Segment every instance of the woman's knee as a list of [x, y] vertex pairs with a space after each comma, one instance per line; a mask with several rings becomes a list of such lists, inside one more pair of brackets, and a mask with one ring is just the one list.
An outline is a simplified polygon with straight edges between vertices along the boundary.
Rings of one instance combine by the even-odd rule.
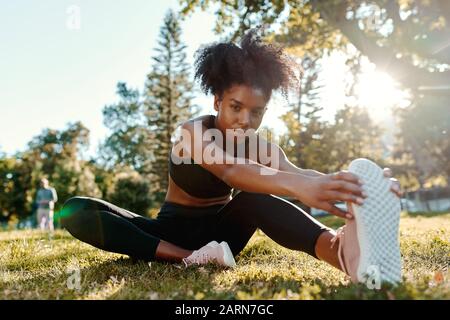
[[69, 229], [74, 225], [78, 225], [80, 220], [84, 220], [83, 217], [88, 211], [89, 206], [92, 200], [92, 199], [85, 197], [72, 197], [65, 202], [60, 213], [62, 227]]
[[246, 213], [240, 217], [249, 219], [249, 221], [258, 225], [261, 217], [272, 217], [274, 212], [280, 212], [288, 214], [290, 212], [294, 212], [297, 214], [299, 210], [295, 205], [279, 197], [269, 194], [245, 192], [241, 192], [232, 199], [233, 204], [232, 207], [234, 211], [243, 211]]
[[[230, 203], [229, 207], [232, 214], [238, 215], [240, 220], [245, 221], [253, 225], [257, 222], [260, 216], [268, 213], [269, 212], [273, 211], [275, 203], [273, 198], [270, 194], [256, 193], [241, 191], [234, 197]], [[241, 214], [245, 211], [245, 215]]]

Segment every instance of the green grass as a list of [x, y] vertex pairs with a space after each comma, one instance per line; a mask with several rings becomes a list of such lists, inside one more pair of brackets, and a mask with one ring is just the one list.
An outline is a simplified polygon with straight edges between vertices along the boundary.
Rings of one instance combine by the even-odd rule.
[[[301, 253], [282, 248], [258, 231], [237, 259], [237, 268], [229, 270], [210, 265], [185, 269], [178, 264], [134, 262], [126, 256], [104, 252], [78, 241], [61, 229], [51, 237], [39, 231], [18, 231], [0, 232], [0, 299], [450, 299], [449, 269], [450, 255], [450, 213], [442, 213], [434, 215], [402, 215], [400, 233], [404, 280], [402, 284], [396, 287], [385, 285], [379, 290], [371, 290], [364, 286], [351, 284], [342, 273], [324, 263]], [[67, 284], [75, 276], [74, 267], [79, 267], [80, 281], [79, 291]], [[326, 225], [337, 227], [342, 224], [342, 220], [332, 217], [321, 218]]]

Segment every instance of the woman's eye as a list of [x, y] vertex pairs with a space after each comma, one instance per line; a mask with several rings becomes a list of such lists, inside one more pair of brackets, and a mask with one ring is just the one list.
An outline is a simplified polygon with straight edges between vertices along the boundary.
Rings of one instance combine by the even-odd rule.
[[235, 105], [233, 105], [231, 106], [234, 111], [240, 111], [240, 107]]

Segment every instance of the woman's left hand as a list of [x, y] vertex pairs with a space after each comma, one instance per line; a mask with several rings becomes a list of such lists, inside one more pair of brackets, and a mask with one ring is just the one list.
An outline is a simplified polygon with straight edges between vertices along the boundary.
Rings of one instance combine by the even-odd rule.
[[390, 179], [391, 183], [391, 189], [390, 189], [397, 197], [401, 198], [403, 195], [400, 184], [398, 180], [394, 178], [392, 178], [392, 172], [390, 168], [385, 168], [383, 169], [384, 177], [385, 177]]

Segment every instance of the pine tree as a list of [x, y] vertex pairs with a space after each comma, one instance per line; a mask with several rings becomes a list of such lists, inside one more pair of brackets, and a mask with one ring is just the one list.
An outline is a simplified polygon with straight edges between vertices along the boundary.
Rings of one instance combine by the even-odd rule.
[[111, 130], [111, 134], [108, 136], [100, 147], [100, 156], [98, 160], [108, 168], [121, 167], [125, 166], [130, 167], [140, 173], [144, 170], [144, 166], [147, 159], [151, 157], [151, 149], [152, 133], [148, 126], [145, 115], [141, 95], [138, 89], [130, 89], [124, 81], [117, 84], [117, 93], [120, 99], [117, 103], [103, 107], [104, 125]]
[[195, 112], [192, 105], [193, 91], [193, 84], [190, 80], [189, 66], [186, 62], [185, 46], [181, 40], [181, 30], [178, 18], [170, 9], [165, 17], [164, 22], [160, 30], [158, 45], [155, 50], [157, 55], [153, 57], [154, 65], [152, 71], [148, 74], [146, 83], [144, 105], [149, 127], [154, 134], [153, 151], [153, 156], [146, 167], [152, 182], [152, 192], [156, 202], [161, 202], [167, 190], [168, 182], [168, 159], [171, 146], [171, 137], [177, 126], [191, 117]]
[[319, 105], [319, 94], [321, 87], [317, 80], [318, 74], [320, 70], [317, 64], [317, 58], [306, 57], [301, 61], [300, 76], [300, 80], [295, 103], [289, 105], [288, 111], [281, 117], [287, 128], [288, 132], [280, 137], [280, 144], [285, 151], [291, 162], [300, 167], [307, 167], [311, 164], [307, 163], [306, 154], [304, 154], [304, 148], [315, 139], [316, 135], [323, 131], [323, 126], [317, 114], [322, 109]]

